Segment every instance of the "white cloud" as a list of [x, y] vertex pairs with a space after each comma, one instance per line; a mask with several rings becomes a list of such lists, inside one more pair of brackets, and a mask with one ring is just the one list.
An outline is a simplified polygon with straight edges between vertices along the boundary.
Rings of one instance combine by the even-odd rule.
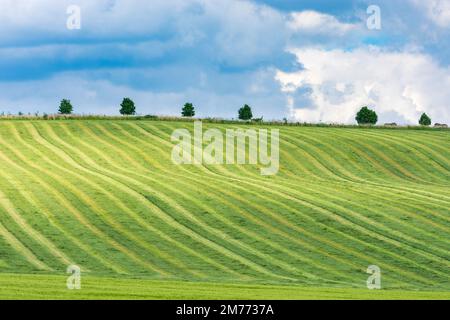
[[430, 19], [437, 25], [445, 28], [450, 26], [450, 0], [411, 0], [415, 5], [422, 9], [424, 9], [429, 19]]
[[[303, 66], [302, 70], [291, 73], [278, 72], [276, 78], [280, 82], [282, 89], [288, 96], [288, 106], [293, 117], [300, 121], [315, 122], [322, 121], [326, 122], [353, 123], [356, 112], [362, 105], [370, 105], [374, 107], [380, 116], [380, 122], [395, 121], [416, 124], [421, 112], [426, 112], [437, 122], [450, 122], [450, 69], [439, 66], [432, 58], [424, 54], [409, 52], [386, 52], [371, 48], [361, 48], [353, 51], [313, 49], [295, 49], [291, 50]], [[310, 105], [296, 106], [294, 98], [296, 91], [301, 88], [308, 88]]]
[[356, 25], [352, 24], [346, 23], [341, 22], [333, 16], [314, 11], [304, 11], [300, 12], [295, 12], [290, 14], [290, 18], [288, 23], [288, 27], [293, 31], [316, 34], [325, 34], [329, 35], [332, 34], [343, 35], [348, 32], [356, 29]]
[[68, 15], [66, 11], [69, 6], [75, 4], [81, 7], [82, 25], [83, 35], [113, 35], [117, 36], [150, 34], [160, 30], [165, 21], [174, 17], [194, 1], [175, 0], [144, 2], [140, 0], [99, 0], [95, 1], [85, 0], [41, 0], [37, 1], [23, 0], [1, 0], [0, 5], [0, 18], [2, 22], [1, 34], [5, 36], [11, 31], [15, 37], [27, 37], [29, 31], [34, 33], [47, 32], [51, 35], [67, 34], [66, 22]]
[[[195, 49], [197, 56], [205, 56], [228, 66], [239, 67], [269, 61], [275, 55], [282, 53], [286, 42], [287, 34], [285, 26], [285, 16], [280, 12], [270, 7], [249, 1], [231, 0], [175, 0], [153, 1], [131, 0], [42, 0], [38, 1], [22, 0], [0, 0], [0, 20], [2, 24], [0, 31], [0, 46], [15, 48], [19, 46], [27, 49], [33, 46], [52, 45], [56, 47], [74, 44], [70, 50], [82, 51], [89, 45], [129, 43], [133, 46], [141, 42], [150, 42], [153, 47], [159, 42], [168, 44], [183, 56], [183, 49]], [[74, 3], [81, 7], [82, 30], [73, 31], [66, 28], [67, 13], [65, 8]]]
[[[284, 48], [286, 41], [285, 23], [284, 16], [278, 11], [267, 6], [256, 4], [250, 1], [213, 0], [215, 1], [202, 0], [205, 16], [209, 22], [213, 21], [215, 22], [201, 26], [205, 29], [211, 29], [214, 46], [217, 50], [211, 53], [218, 61], [239, 66], [250, 64], [256, 61], [266, 61], [278, 53]], [[190, 20], [184, 26], [192, 24]]]

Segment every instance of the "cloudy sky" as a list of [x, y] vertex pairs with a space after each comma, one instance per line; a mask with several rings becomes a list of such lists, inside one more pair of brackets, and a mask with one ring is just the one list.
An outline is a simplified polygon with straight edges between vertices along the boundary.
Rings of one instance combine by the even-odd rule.
[[[356, 111], [363, 105], [370, 105], [379, 113], [381, 122], [416, 123], [421, 113], [426, 112], [437, 122], [450, 122], [450, 5], [450, 0], [351, 0], [252, 0], [0, 0], [0, 112], [55, 112], [62, 97], [71, 99], [77, 113], [117, 114], [119, 104], [124, 96], [134, 98], [140, 114], [178, 115], [183, 104], [188, 101], [196, 104], [198, 116], [236, 117], [236, 110], [246, 102], [253, 107], [255, 116], [271, 119], [287, 118], [300, 121], [353, 123]], [[366, 11], [371, 4], [380, 7], [381, 30], [368, 28], [366, 21], [374, 16]], [[81, 29], [69, 29], [66, 23], [74, 21], [66, 8], [76, 4], [81, 10]]]

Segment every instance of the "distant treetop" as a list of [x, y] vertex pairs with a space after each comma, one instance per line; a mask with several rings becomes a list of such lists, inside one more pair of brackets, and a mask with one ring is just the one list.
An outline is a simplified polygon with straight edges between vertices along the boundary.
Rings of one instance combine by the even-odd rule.
[[240, 108], [238, 112], [240, 121], [241, 120], [243, 120], [247, 121], [252, 119], [253, 117], [252, 111], [250, 107], [246, 104], [241, 108]]
[[377, 123], [378, 119], [376, 112], [370, 109], [366, 106], [363, 106], [357, 114], [355, 118], [359, 125], [371, 124], [373, 125]]
[[419, 120], [419, 124], [423, 126], [430, 126], [432, 122], [430, 117], [425, 113], [423, 113], [420, 118]]
[[60, 104], [58, 112], [61, 114], [71, 114], [73, 111], [73, 107], [70, 101], [71, 100], [63, 99]]
[[185, 103], [184, 107], [182, 109], [182, 116], [185, 117], [194, 117], [195, 115], [195, 109], [192, 103]]
[[129, 98], [124, 98], [121, 104], [121, 106], [120, 113], [123, 115], [134, 115], [136, 112], [136, 110], [134, 102]]

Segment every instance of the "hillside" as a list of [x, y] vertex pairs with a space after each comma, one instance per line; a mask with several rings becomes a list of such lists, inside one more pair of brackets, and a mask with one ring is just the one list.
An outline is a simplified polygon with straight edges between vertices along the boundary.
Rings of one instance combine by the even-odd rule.
[[[381, 267], [383, 288], [401, 290], [449, 291], [450, 287], [450, 135], [449, 131], [294, 127], [280, 127], [280, 169], [276, 176], [261, 176], [258, 165], [189, 166], [172, 164], [171, 157], [173, 145], [170, 137], [174, 129], [193, 127], [192, 123], [147, 121], [5, 121], [0, 122], [0, 274], [35, 274], [64, 276], [68, 265], [75, 264], [81, 267], [83, 274], [95, 277], [130, 278], [215, 283], [294, 285], [308, 287], [365, 288], [369, 264]], [[244, 128], [240, 125], [204, 124], [204, 128]]]

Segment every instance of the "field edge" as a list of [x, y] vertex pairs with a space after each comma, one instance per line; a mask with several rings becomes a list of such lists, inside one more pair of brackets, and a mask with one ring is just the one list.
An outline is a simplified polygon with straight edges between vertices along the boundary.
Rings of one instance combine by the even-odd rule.
[[66, 276], [53, 275], [7, 274], [0, 274], [0, 300], [16, 300], [20, 299], [33, 300], [67, 300], [71, 299], [84, 300], [126, 300], [131, 299], [136, 300], [450, 300], [450, 292], [426, 291], [386, 290], [351, 289], [347, 288], [318, 288], [301, 286], [261, 285], [218, 283], [206, 283], [158, 280], [124, 279], [88, 276], [82, 277], [81, 290], [69, 290], [66, 286]]

